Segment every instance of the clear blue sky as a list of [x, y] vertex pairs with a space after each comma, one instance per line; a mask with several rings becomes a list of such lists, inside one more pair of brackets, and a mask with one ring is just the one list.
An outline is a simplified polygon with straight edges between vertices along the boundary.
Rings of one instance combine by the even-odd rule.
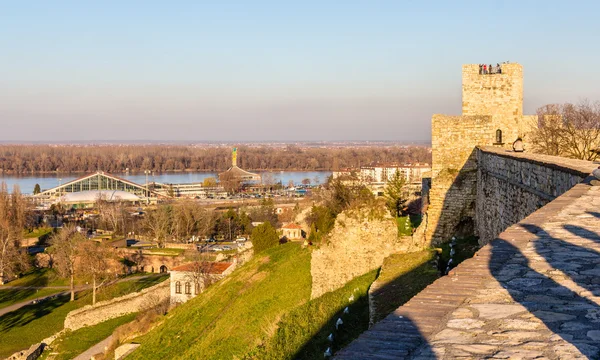
[[600, 2], [594, 1], [276, 1], [16, 1], [0, 3], [0, 140], [302, 140], [429, 140], [432, 113], [460, 114], [460, 72], [462, 63], [520, 62], [525, 68], [525, 112], [532, 113], [544, 103], [574, 101], [584, 98], [599, 100], [600, 51], [598, 47]]

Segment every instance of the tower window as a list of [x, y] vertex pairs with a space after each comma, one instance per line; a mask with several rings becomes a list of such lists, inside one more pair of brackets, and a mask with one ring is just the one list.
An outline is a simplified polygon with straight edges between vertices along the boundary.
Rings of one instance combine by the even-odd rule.
[[503, 143], [502, 140], [502, 130], [498, 129], [496, 131], [496, 139], [495, 143], [497, 144], [501, 144]]

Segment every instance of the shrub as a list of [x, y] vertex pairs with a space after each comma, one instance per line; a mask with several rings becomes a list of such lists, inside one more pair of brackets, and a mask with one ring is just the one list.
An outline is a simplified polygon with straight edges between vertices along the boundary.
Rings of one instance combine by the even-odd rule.
[[279, 241], [279, 237], [276, 230], [268, 221], [264, 223], [259, 225], [253, 229], [252, 234], [252, 242], [255, 252], [260, 252], [273, 247], [277, 245]]

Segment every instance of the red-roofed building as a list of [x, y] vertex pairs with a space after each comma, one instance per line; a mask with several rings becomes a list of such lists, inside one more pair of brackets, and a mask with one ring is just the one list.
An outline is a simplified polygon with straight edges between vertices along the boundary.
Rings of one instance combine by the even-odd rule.
[[194, 297], [200, 293], [211, 284], [230, 274], [235, 268], [236, 263], [226, 262], [195, 262], [185, 264], [172, 268], [170, 272], [170, 291], [171, 295], [170, 300], [172, 304], [179, 303], [183, 303]]
[[288, 239], [289, 240], [299, 240], [303, 238], [303, 232], [301, 226], [295, 223], [289, 223], [281, 227], [282, 231], [282, 235]]

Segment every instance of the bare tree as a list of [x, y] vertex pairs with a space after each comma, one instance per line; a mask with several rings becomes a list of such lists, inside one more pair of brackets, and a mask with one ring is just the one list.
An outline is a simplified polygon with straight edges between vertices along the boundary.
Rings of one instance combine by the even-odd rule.
[[96, 298], [97, 290], [110, 275], [109, 262], [113, 255], [110, 251], [104, 244], [90, 241], [79, 242], [78, 250], [80, 255], [79, 270], [82, 275], [89, 277], [92, 281], [92, 305], [96, 305]]
[[213, 224], [212, 220], [213, 216], [212, 213], [204, 208], [199, 204], [193, 201], [184, 201], [174, 206], [173, 212], [173, 228], [178, 240], [184, 240], [189, 238], [193, 235], [197, 235], [202, 236], [207, 235]]
[[600, 143], [600, 102], [593, 103], [587, 100], [583, 100], [577, 104], [554, 104], [541, 107], [538, 111], [538, 126], [530, 134], [532, 144], [535, 151], [551, 155], [563, 156], [591, 161], [598, 158]]
[[6, 279], [13, 276], [20, 271], [25, 270], [28, 266], [27, 257], [24, 251], [20, 250], [20, 243], [27, 217], [27, 211], [28, 205], [19, 190], [18, 186], [15, 186], [12, 194], [9, 194], [5, 182], [0, 185], [0, 283], [4, 283]]
[[159, 245], [159, 247], [163, 247], [172, 228], [172, 205], [163, 205], [154, 210], [146, 212], [144, 222], [144, 227], [146, 231]]
[[74, 280], [76, 273], [76, 264], [79, 257], [80, 245], [82, 241], [85, 241], [85, 237], [77, 231], [74, 225], [65, 225], [59, 232], [52, 236], [51, 241], [51, 246], [50, 250], [55, 259], [56, 269], [58, 270], [59, 274], [70, 279], [70, 294], [71, 292], [70, 302], [75, 300]]
[[212, 261], [209, 255], [204, 252], [197, 252], [193, 257], [193, 261], [190, 266], [186, 275], [186, 280], [194, 284], [195, 288], [195, 292], [199, 293], [203, 291], [216, 281], [215, 276], [213, 275], [216, 263]]
[[103, 223], [106, 224], [113, 233], [121, 232], [125, 235], [124, 225], [127, 214], [124, 202], [117, 199], [114, 201], [106, 201], [105, 199], [99, 198], [96, 203], [100, 218]]
[[229, 193], [234, 193], [238, 192], [241, 186], [241, 179], [237, 177], [233, 174], [230, 172], [226, 172], [220, 176], [220, 182], [224, 189]]
[[261, 179], [263, 184], [266, 185], [274, 185], [275, 183], [275, 178], [273, 173], [271, 172], [266, 172], [261, 175]]

